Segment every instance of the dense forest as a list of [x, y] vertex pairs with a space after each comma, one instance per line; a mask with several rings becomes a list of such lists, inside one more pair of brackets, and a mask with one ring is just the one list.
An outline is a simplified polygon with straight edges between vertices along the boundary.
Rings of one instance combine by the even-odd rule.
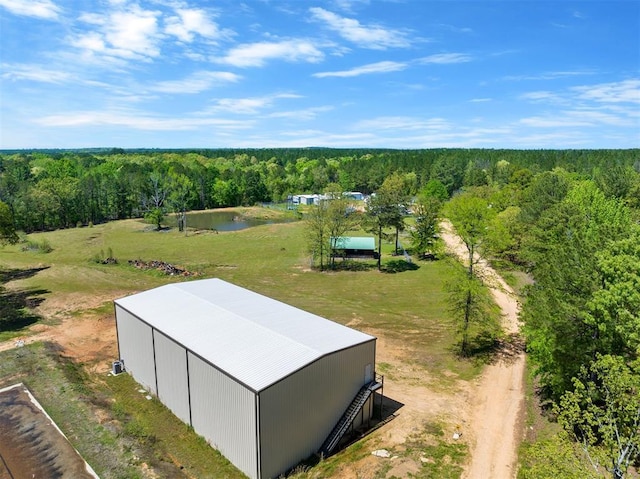
[[[572, 439], [583, 446], [595, 471], [605, 469], [615, 478], [622, 478], [630, 467], [640, 468], [640, 150], [546, 150], [534, 151], [462, 149], [386, 150], [309, 148], [293, 149], [161, 151], [151, 150], [7, 151], [0, 154], [0, 240], [16, 241], [15, 231], [30, 232], [92, 224], [119, 219], [167, 214], [208, 208], [283, 201], [293, 194], [350, 191], [376, 194], [358, 220], [360, 227], [389, 239], [408, 229], [413, 241], [411, 252], [418, 256], [432, 249], [439, 217], [443, 214], [451, 220], [473, 259], [475, 250], [498, 265], [527, 272], [534, 281], [524, 292], [522, 315], [526, 348], [550, 411]], [[319, 255], [321, 268], [328, 238], [349, 230], [352, 224], [345, 221], [345, 207], [326, 204], [311, 209], [307, 215], [317, 241], [310, 246]], [[482, 318], [481, 309], [473, 306], [481, 297], [472, 261], [465, 278], [461, 278], [451, 297], [465, 324]], [[543, 460], [535, 471], [523, 468], [521, 477], [570, 477], [567, 470], [554, 469], [554, 462]], [[545, 457], [554, 457], [556, 443], [550, 443]], [[414, 218], [408, 223], [406, 205], [411, 204]], [[461, 344], [465, 353], [466, 336]]]
[[449, 195], [463, 187], [515, 183], [542, 172], [560, 168], [587, 178], [597, 179], [605, 188], [628, 190], [612, 192], [617, 195], [629, 196], [628, 172], [640, 170], [640, 150], [496, 150], [462, 149], [400, 150], [296, 148], [292, 149], [210, 150], [49, 150], [0, 152], [0, 200], [9, 206], [17, 229], [27, 232], [68, 227], [141, 216], [158, 209], [168, 212], [255, 204], [260, 202], [283, 201], [291, 194], [320, 193], [330, 184], [338, 184], [343, 191], [359, 191], [366, 194], [376, 191], [392, 173], [404, 174], [409, 194], [414, 195], [433, 178], [444, 184]]

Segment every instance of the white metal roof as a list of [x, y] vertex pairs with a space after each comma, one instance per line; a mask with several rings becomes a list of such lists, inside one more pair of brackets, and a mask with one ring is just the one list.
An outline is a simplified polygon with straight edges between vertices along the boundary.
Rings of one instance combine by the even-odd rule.
[[163, 286], [116, 300], [117, 304], [254, 390], [259, 391], [327, 354], [375, 339], [371, 336], [219, 279], [206, 279]]

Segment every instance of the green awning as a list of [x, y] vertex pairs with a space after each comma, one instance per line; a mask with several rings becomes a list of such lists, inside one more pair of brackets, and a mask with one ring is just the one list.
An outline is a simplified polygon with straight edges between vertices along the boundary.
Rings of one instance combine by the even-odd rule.
[[346, 237], [342, 236], [340, 237], [331, 237], [330, 244], [332, 249], [362, 250], [375, 251], [375, 238], [371, 237]]

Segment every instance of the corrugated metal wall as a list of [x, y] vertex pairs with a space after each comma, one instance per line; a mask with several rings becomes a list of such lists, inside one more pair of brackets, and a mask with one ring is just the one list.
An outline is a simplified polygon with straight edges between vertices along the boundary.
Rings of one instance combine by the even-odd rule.
[[222, 373], [190, 352], [188, 356], [192, 425], [195, 431], [204, 437], [236, 466], [252, 479], [258, 479], [257, 469], [257, 435], [256, 412], [256, 397], [253, 392]]
[[115, 305], [120, 358], [124, 360], [125, 370], [131, 374], [136, 380], [140, 384], [155, 394], [157, 394], [156, 387], [156, 381], [153, 352], [153, 347], [152, 328], [122, 308], [117, 305]]
[[189, 395], [187, 369], [187, 354], [185, 348], [181, 346], [163, 334], [154, 329], [154, 339], [158, 395], [159, 399], [178, 417], [187, 424], [191, 424], [190, 418]]
[[367, 364], [375, 365], [375, 340], [328, 355], [260, 393], [260, 434], [262, 479], [276, 477], [317, 451], [360, 389], [365, 383], [365, 371]]

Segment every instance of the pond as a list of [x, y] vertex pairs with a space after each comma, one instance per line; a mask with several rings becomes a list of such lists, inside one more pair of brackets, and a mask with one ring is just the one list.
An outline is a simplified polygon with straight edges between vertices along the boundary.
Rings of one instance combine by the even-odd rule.
[[[236, 212], [228, 211], [213, 211], [209, 212], [199, 212], [187, 213], [187, 227], [200, 230], [214, 230], [224, 232], [241, 230], [255, 226], [270, 224], [284, 223], [294, 221], [293, 219], [283, 217], [266, 219], [258, 218], [247, 218], [240, 215]], [[174, 219], [175, 223], [177, 226], [177, 220]]]

